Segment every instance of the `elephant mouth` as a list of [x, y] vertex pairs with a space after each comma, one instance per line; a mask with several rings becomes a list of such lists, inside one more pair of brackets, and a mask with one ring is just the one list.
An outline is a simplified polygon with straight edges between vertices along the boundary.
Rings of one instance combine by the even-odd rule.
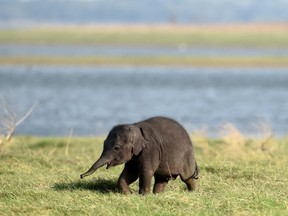
[[107, 169], [109, 169], [110, 165], [111, 167], [112, 162], [109, 162], [105, 165], [107, 165], [106, 168]]
[[111, 166], [115, 166], [121, 164], [120, 160], [121, 162], [120, 157], [116, 157], [114, 160], [107, 162], [106, 166], [107, 164], [106, 169], [109, 169]]

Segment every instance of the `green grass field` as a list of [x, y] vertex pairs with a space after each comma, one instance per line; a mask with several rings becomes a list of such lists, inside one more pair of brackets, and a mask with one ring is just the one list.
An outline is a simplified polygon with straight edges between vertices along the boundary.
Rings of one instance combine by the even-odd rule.
[[10, 143], [2, 145], [0, 155], [0, 215], [130, 215], [280, 215], [287, 215], [288, 211], [288, 138], [267, 138], [250, 139], [231, 134], [218, 139], [208, 139], [204, 136], [195, 132], [192, 136], [195, 147], [197, 160], [200, 167], [199, 187], [197, 192], [188, 192], [180, 179], [170, 181], [164, 194], [142, 196], [137, 194], [138, 187], [137, 182], [132, 185], [133, 194], [129, 195], [119, 194], [116, 188], [116, 182], [123, 166], [114, 167], [108, 170], [103, 167], [89, 177], [81, 181], [78, 176], [88, 169], [93, 162], [97, 159], [102, 150], [102, 144], [104, 137], [76, 138], [64, 138], [15, 137]]

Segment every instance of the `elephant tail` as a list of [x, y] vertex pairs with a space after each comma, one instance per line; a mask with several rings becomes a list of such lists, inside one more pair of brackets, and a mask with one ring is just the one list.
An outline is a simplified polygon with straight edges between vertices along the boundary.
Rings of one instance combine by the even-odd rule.
[[195, 161], [195, 170], [192, 176], [191, 177], [195, 179], [198, 179], [199, 178], [198, 174], [199, 172], [197, 163]]

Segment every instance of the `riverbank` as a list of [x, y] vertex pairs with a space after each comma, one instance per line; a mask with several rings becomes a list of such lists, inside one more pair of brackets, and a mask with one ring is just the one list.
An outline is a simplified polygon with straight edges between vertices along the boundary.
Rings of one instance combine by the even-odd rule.
[[261, 57], [257, 56], [245, 57], [194, 57], [162, 56], [144, 56], [140, 57], [130, 56], [65, 56], [2, 56], [0, 59], [0, 64], [5, 65], [29, 65], [27, 66], [36, 65], [112, 65], [122, 65], [145, 66], [176, 66], [215, 67], [282, 67], [288, 67], [288, 56], [276, 57]]
[[[116, 52], [109, 55], [100, 52], [96, 55], [93, 54], [72, 56], [69, 53], [60, 55], [56, 51], [48, 54], [39, 52], [39, 55], [33, 55], [28, 52], [23, 55], [11, 54], [5, 54], [5, 49], [9, 53], [9, 47], [4, 47], [3, 53], [0, 57], [0, 64], [5, 65], [119, 65], [131, 65], [142, 66], [146, 65], [157, 66], [167, 65], [178, 66], [238, 67], [288, 67], [288, 56], [284, 55], [278, 56], [274, 49], [283, 49], [288, 46], [288, 27], [284, 24], [255, 24], [245, 25], [241, 24], [229, 25], [214, 25], [209, 25], [116, 25], [52, 26], [41, 26], [22, 29], [8, 29], [0, 31], [0, 44], [5, 45], [21, 45], [34, 46], [35, 49], [40, 46], [39, 50], [46, 48], [42, 46], [51, 47], [67, 47], [75, 47], [75, 52], [77, 52], [77, 46], [93, 46], [94, 50], [101, 49], [106, 45]], [[132, 47], [141, 51], [141, 47], [167, 47], [175, 49], [180, 53], [183, 52], [181, 57], [168, 52], [155, 55], [152, 49], [144, 55], [133, 55], [133, 52], [128, 54], [123, 51], [126, 46], [128, 51]], [[250, 48], [257, 49], [265, 49], [265, 54], [256, 56], [248, 51], [238, 56], [229, 55], [229, 52], [225, 55], [221, 54], [221, 48], [241, 49]], [[219, 49], [219, 53], [207, 54], [207, 56], [183, 54], [188, 50], [194, 50], [201, 47]], [[122, 47], [122, 53], [116, 50]], [[270, 56], [269, 49], [272, 49]]]
[[93, 45], [97, 44], [116, 45], [153, 45], [172, 46], [182, 44], [189, 46], [199, 45], [218, 46], [254, 46], [279, 47], [288, 46], [288, 28], [286, 24], [232, 24], [224, 25], [208, 24], [206, 25], [79, 25], [57, 26], [43, 26], [20, 29], [8, 29], [0, 31], [0, 43], [27, 44], [68, 44], [72, 45], [83, 44], [89, 44]]

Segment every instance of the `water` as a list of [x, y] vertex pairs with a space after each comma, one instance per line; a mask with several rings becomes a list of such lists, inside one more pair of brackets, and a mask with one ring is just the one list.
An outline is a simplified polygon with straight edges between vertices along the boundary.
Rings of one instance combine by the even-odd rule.
[[205, 68], [183, 67], [107, 67], [37, 66], [30, 67], [20, 66], [0, 66], [0, 95], [8, 99], [13, 108], [19, 115], [23, 115], [32, 105], [37, 104], [35, 110], [17, 129], [16, 133], [49, 136], [66, 136], [72, 128], [74, 135], [100, 135], [107, 134], [113, 125], [134, 122], [156, 115], [168, 116], [174, 118], [182, 123], [188, 131], [200, 130], [205, 128], [210, 136], [216, 136], [224, 123], [232, 123], [245, 134], [254, 135], [261, 133], [259, 126], [263, 123], [268, 124], [272, 129], [274, 135], [285, 135], [288, 131], [288, 68]]
[[279, 57], [288, 55], [288, 49], [279, 47], [225, 47], [187, 46], [185, 43], [174, 46], [166, 47], [168, 46], [112, 46], [98, 45], [90, 46], [77, 45], [73, 46], [57, 45], [26, 45], [4, 44], [0, 44], [0, 56], [26, 55], [30, 55], [34, 56], [41, 55], [43, 56], [48, 55], [81, 56], [92, 56], [90, 55], [98, 56], [142, 56], [195, 56], [200, 57], [223, 56], [233, 56], [237, 57], [250, 56], [270, 56]]

